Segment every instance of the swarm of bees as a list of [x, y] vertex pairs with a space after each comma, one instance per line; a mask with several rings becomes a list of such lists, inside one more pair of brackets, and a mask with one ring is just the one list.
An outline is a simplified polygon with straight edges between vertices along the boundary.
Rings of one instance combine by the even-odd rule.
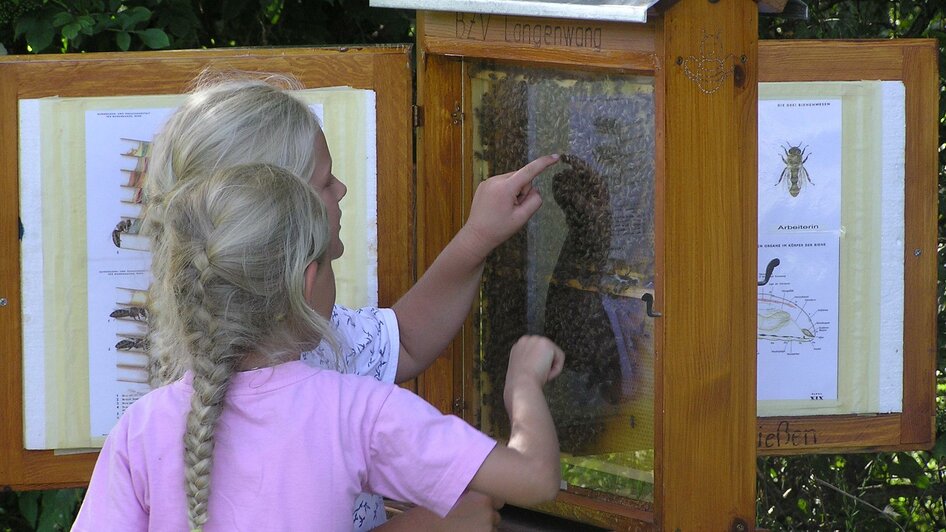
[[[503, 404], [503, 390], [509, 349], [523, 333], [545, 334], [560, 344], [568, 355], [564, 372], [546, 390], [562, 449], [575, 454], [593, 445], [604, 431], [603, 416], [614, 411], [621, 398], [621, 372], [617, 342], [624, 342], [613, 329], [596, 290], [613, 281], [614, 271], [628, 272], [626, 284], [653, 278], [654, 218], [654, 95], [637, 79], [504, 67], [498, 71], [487, 66], [472, 76], [486, 85], [479, 102], [474, 102], [474, 128], [479, 148], [474, 156], [484, 162], [489, 176], [517, 169], [539, 154], [561, 153], [561, 165], [551, 168], [552, 177], [541, 177], [536, 181], [547, 203], [528, 228], [513, 236], [489, 257], [483, 277], [480, 326], [481, 352], [476, 373], [488, 382], [480, 384], [487, 428], [498, 436], [508, 436], [508, 421]], [[536, 293], [534, 272], [540, 264], [550, 273], [544, 299]]]

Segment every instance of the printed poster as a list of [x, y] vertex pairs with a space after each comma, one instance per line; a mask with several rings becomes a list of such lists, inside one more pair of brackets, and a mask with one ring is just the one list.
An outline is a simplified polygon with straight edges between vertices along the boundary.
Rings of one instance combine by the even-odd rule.
[[[153, 137], [184, 96], [164, 96], [89, 98], [52, 98], [20, 101], [20, 141], [23, 298], [24, 448], [72, 452], [98, 447], [125, 409], [148, 390], [146, 291], [150, 282], [150, 255], [146, 236], [141, 235], [142, 187], [146, 179]], [[336, 268], [346, 274], [337, 276], [337, 302], [355, 307], [377, 305], [376, 174], [374, 92], [347, 88], [331, 88], [301, 91], [298, 96], [308, 103], [323, 124], [336, 170], [350, 190], [342, 203], [342, 240], [349, 245]]]
[[92, 110], [86, 112], [86, 228], [87, 248], [89, 389], [90, 397], [90, 428], [92, 437], [104, 437], [127, 407], [150, 390], [146, 339], [147, 329], [146, 293], [151, 280], [148, 240], [141, 234], [142, 192], [154, 135], [172, 112], [173, 108], [155, 109]]
[[757, 330], [758, 366], [758, 400], [837, 400], [839, 365], [838, 323], [842, 182], [842, 103], [840, 99], [815, 99], [811, 100], [760, 100], [759, 105], [759, 274]]

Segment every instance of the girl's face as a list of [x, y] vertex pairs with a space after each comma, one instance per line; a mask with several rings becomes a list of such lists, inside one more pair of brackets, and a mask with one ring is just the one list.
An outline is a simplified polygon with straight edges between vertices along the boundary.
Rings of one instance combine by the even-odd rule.
[[316, 137], [314, 146], [315, 162], [315, 168], [309, 181], [310, 185], [320, 196], [326, 207], [330, 224], [331, 240], [327, 256], [332, 260], [339, 258], [344, 250], [344, 246], [339, 237], [341, 212], [339, 202], [347, 194], [347, 187], [336, 177], [332, 173], [332, 160], [324, 134], [320, 131]]

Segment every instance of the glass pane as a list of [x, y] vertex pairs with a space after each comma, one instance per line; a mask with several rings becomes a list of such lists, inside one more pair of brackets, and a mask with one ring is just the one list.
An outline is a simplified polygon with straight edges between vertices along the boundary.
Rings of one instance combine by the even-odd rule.
[[543, 195], [543, 206], [527, 226], [491, 256], [485, 269], [478, 323], [479, 355], [477, 367], [482, 401], [479, 420], [484, 429], [500, 438], [508, 436], [508, 421], [503, 405], [503, 388], [509, 348], [523, 334], [545, 334], [562, 346], [567, 356], [564, 373], [545, 388], [561, 443], [563, 479], [572, 487], [591, 489], [600, 497], [652, 501], [654, 429], [653, 319], [648, 317], [641, 296], [654, 291], [654, 111], [653, 78], [481, 64], [471, 67], [474, 181], [514, 170], [543, 153], [561, 153], [562, 161], [539, 176], [535, 184]]

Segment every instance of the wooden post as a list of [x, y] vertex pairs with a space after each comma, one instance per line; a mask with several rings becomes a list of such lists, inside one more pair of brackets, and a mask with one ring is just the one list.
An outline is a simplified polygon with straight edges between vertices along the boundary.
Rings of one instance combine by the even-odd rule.
[[[417, 279], [423, 274], [462, 225], [464, 208], [463, 198], [464, 182], [461, 159], [457, 155], [462, 153], [463, 111], [463, 98], [461, 82], [462, 63], [459, 59], [429, 54], [422, 45], [418, 51], [418, 82], [416, 100], [421, 107], [422, 119], [416, 138], [417, 148], [416, 217], [418, 230], [417, 245]], [[459, 335], [417, 380], [417, 393], [444, 413], [463, 415], [462, 374], [464, 343], [470, 340]], [[419, 32], [425, 28], [420, 22]]]
[[749, 0], [680, 0], [669, 7], [658, 22], [657, 48], [659, 72], [657, 76], [657, 206], [658, 285], [656, 307], [664, 316], [658, 319], [656, 457], [657, 461], [655, 494], [658, 526], [661, 530], [749, 530], [755, 522], [755, 451], [753, 433], [755, 422], [757, 187], [757, 4]]

